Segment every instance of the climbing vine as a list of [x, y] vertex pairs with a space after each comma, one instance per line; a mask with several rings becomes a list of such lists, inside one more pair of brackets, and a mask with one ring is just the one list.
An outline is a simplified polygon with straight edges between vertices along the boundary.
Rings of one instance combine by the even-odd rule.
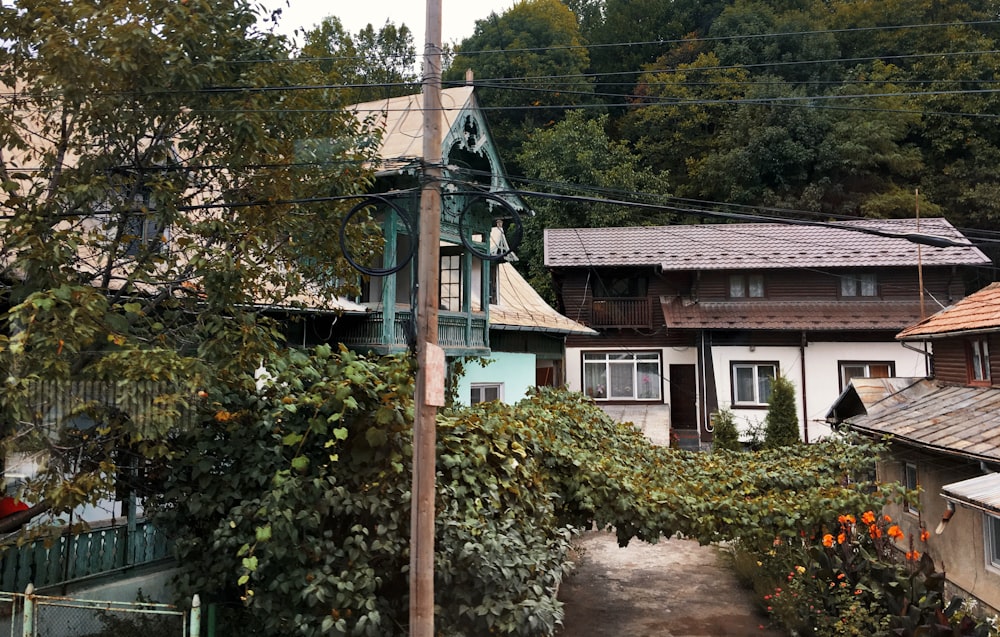
[[[731, 539], [794, 538], [817, 531], [844, 510], [874, 510], [897, 492], [865, 480], [878, 448], [858, 441], [840, 440], [770, 452], [701, 454], [654, 446], [634, 426], [612, 422], [588, 397], [562, 390], [539, 389], [514, 406], [494, 402], [442, 412], [438, 420], [436, 578], [437, 630], [447, 635], [552, 635], [563, 615], [556, 588], [568, 571], [572, 535], [583, 528], [614, 528], [622, 545], [634, 539], [653, 541], [679, 533], [705, 543]], [[322, 346], [311, 353], [290, 350], [268, 362], [270, 377], [256, 393], [217, 390], [205, 400], [203, 426], [174, 441], [175, 454], [156, 520], [175, 537], [184, 568], [178, 582], [179, 593], [216, 591], [215, 602], [241, 603], [265, 635], [389, 635], [406, 633], [413, 369], [409, 358], [368, 358]]]

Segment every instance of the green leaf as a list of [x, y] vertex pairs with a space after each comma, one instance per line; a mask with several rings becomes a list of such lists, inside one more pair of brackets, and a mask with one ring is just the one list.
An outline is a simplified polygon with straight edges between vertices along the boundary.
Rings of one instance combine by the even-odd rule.
[[384, 430], [374, 427], [370, 427], [366, 433], [366, 440], [371, 447], [380, 447], [386, 444], [388, 439]]
[[272, 536], [272, 529], [270, 523], [256, 528], [255, 536], [257, 542], [265, 542], [270, 540]]

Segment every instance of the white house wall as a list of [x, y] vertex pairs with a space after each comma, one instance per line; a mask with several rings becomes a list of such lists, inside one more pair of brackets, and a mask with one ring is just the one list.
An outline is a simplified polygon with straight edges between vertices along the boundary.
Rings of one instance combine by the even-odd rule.
[[[824, 420], [826, 413], [840, 394], [839, 363], [843, 361], [892, 362], [896, 376], [922, 377], [926, 375], [925, 356], [894, 343], [811, 342], [802, 350], [797, 347], [755, 347], [739, 346], [713, 347], [712, 351], [719, 408], [731, 409], [742, 435], [746, 437], [752, 426], [763, 426], [766, 409], [740, 409], [732, 407], [733, 396], [729, 364], [734, 361], [747, 362], [777, 362], [783, 375], [795, 386], [797, 415], [803, 435], [808, 431], [808, 441], [813, 442], [830, 434], [831, 430]], [[803, 352], [806, 393], [807, 418], [803, 411], [802, 396]]]
[[[825, 421], [826, 414], [840, 393], [839, 361], [892, 361], [894, 365], [894, 375], [898, 377], [927, 377], [926, 357], [920, 353], [903, 347], [900, 343], [840, 343], [818, 342], [809, 344], [806, 348], [806, 367], [809, 440], [813, 441], [830, 434], [831, 430]], [[797, 378], [797, 392], [801, 381]]]
[[[830, 434], [831, 430], [824, 420], [826, 413], [840, 394], [839, 363], [843, 361], [892, 361], [896, 376], [926, 377], [925, 357], [921, 354], [894, 343], [811, 342], [804, 348], [808, 419], [803, 412], [802, 399], [802, 350], [798, 347], [776, 347], [716, 346], [712, 348], [714, 379], [720, 408], [732, 410], [741, 435], [746, 438], [751, 427], [763, 425], [766, 409], [733, 409], [730, 363], [734, 361], [749, 362], [777, 362], [783, 375], [795, 386], [797, 415], [804, 436], [807, 423], [809, 441], [813, 442]], [[694, 364], [700, 379], [702, 369], [698, 368], [698, 348], [631, 348], [622, 351], [657, 351], [661, 353], [663, 380], [661, 390], [665, 403], [669, 402], [670, 388], [668, 378], [670, 364]], [[567, 348], [565, 360], [566, 384], [571, 391], [582, 391], [582, 353], [590, 351], [612, 351], [616, 349], [613, 345], [600, 348]]]
[[[758, 408], [742, 409], [733, 407], [733, 391], [730, 367], [730, 362], [772, 362], [777, 364], [781, 374], [793, 382], [796, 388], [796, 397], [800, 395], [800, 353], [798, 347], [758, 347], [736, 346], [713, 346], [711, 350], [715, 384], [719, 409], [730, 409], [742, 438], [748, 438], [751, 430], [756, 427], [762, 427], [766, 413], [766, 408]], [[797, 415], [801, 426], [802, 420], [801, 403], [797, 399]]]
[[493, 351], [489, 357], [489, 363], [484, 367], [473, 361], [467, 361], [463, 364], [465, 373], [459, 380], [457, 387], [459, 403], [467, 406], [470, 401], [470, 393], [473, 384], [502, 384], [502, 403], [514, 404], [525, 397], [529, 388], [535, 387], [536, 373], [536, 356], [531, 353], [514, 353]]

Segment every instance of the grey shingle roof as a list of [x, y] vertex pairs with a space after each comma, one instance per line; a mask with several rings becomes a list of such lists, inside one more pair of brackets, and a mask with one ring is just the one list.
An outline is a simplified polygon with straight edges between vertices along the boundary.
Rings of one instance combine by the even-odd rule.
[[1000, 388], [949, 385], [935, 381], [923, 381], [893, 395], [897, 405], [870, 415], [855, 416], [845, 421], [850, 428], [869, 433], [892, 436], [903, 441], [957, 455], [993, 461], [1000, 460], [1000, 396]]
[[918, 264], [918, 246], [923, 265], [985, 265], [991, 261], [944, 218], [920, 219], [918, 233], [960, 241], [969, 247], [939, 248], [917, 244], [902, 238], [870, 235], [850, 228], [861, 227], [894, 234], [917, 233], [916, 221], [912, 219], [874, 220], [840, 222], [835, 226], [794, 225], [777, 223], [745, 224], [712, 224], [610, 228], [545, 229], [545, 266], [553, 267], [659, 266], [666, 270], [770, 269], [796, 267], [855, 267], [910, 266]]

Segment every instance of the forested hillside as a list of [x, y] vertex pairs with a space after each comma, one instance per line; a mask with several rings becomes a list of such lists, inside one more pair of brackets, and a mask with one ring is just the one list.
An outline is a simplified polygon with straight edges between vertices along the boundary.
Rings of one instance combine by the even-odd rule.
[[[990, 250], [991, 231], [1000, 216], [1000, 181], [995, 170], [1000, 156], [1000, 97], [997, 93], [1000, 26], [997, 3], [969, 1], [757, 0], [526, 0], [505, 13], [478, 22], [474, 34], [462, 42], [445, 79], [460, 82], [470, 67], [511, 172], [525, 189], [663, 203], [669, 207], [660, 215], [637, 209], [607, 216], [578, 211], [567, 218], [564, 205], [533, 200], [540, 216], [533, 221], [524, 250], [535, 282], [539, 283], [537, 233], [541, 226], [645, 223], [696, 218], [701, 210], [813, 218], [910, 217], [944, 215]], [[600, 126], [598, 134], [579, 135], [583, 126]]]

